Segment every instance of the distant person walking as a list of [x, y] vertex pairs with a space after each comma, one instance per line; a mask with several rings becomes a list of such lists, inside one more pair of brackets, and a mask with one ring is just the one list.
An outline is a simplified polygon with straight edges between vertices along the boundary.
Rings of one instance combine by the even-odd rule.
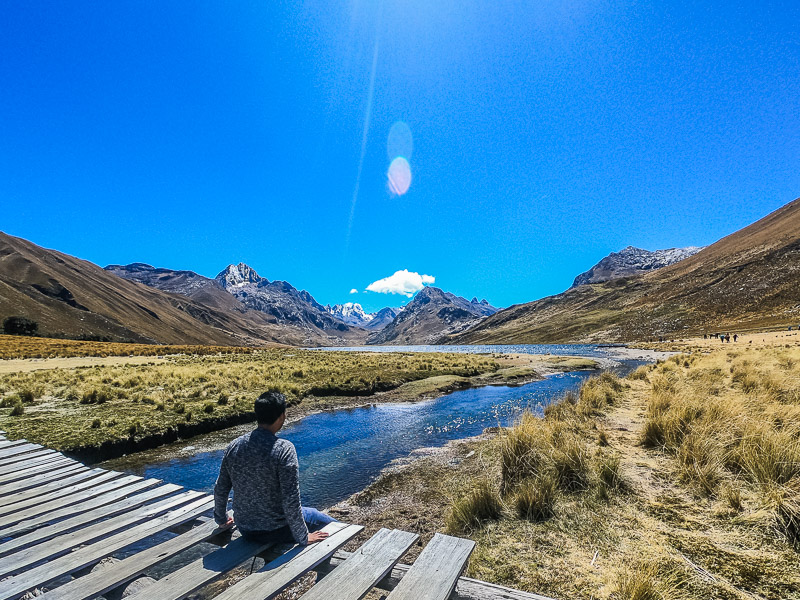
[[733, 341], [736, 342], [737, 342], [738, 336], [738, 334], [734, 334], [733, 337]]
[[[286, 400], [282, 393], [266, 392], [256, 400], [254, 407], [259, 427], [230, 443], [224, 454], [214, 492], [215, 506], [214, 519], [220, 526], [230, 526], [235, 523], [246, 539], [264, 543], [296, 543], [304, 545], [321, 541], [329, 535], [320, 531], [325, 525], [337, 520], [317, 510], [301, 506], [299, 483], [299, 467], [296, 449], [292, 443], [276, 436], [286, 420]], [[232, 488], [234, 493], [233, 502], [234, 516], [230, 517], [226, 513], [228, 498]]]
[[729, 333], [725, 335], [725, 341], [726, 343], [730, 343], [730, 341], [731, 337]]

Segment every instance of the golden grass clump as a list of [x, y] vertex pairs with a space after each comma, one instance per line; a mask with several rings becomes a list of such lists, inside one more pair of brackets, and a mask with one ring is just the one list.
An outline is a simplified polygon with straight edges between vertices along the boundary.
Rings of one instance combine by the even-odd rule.
[[446, 521], [446, 529], [452, 533], [468, 533], [479, 529], [488, 521], [500, 519], [503, 509], [503, 505], [500, 496], [490, 482], [486, 480], [479, 480], [468, 493], [452, 503], [451, 509]]
[[525, 480], [518, 486], [514, 499], [514, 507], [519, 518], [534, 522], [543, 521], [553, 516], [555, 503], [558, 487], [558, 480], [551, 474], [543, 474], [533, 478]]

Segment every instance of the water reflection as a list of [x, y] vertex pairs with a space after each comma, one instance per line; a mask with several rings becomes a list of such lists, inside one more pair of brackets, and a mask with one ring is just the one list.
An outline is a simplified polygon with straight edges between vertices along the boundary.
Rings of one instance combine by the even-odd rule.
[[[392, 460], [406, 456], [416, 448], [441, 446], [451, 440], [478, 435], [487, 427], [511, 424], [523, 410], [529, 409], [540, 413], [547, 404], [568, 390], [577, 388], [593, 372], [576, 372], [552, 376], [544, 380], [516, 387], [494, 386], [457, 391], [435, 400], [420, 403], [384, 404], [366, 408], [349, 409], [312, 415], [286, 427], [280, 435], [295, 443], [300, 461], [301, 488], [304, 504], [320, 507], [327, 507], [366, 487]], [[156, 477], [197, 490], [211, 491], [218, 471], [224, 444], [248, 429], [239, 428], [217, 433], [214, 442], [220, 449], [141, 464], [142, 457], [136, 456], [109, 462], [105, 466], [129, 471], [148, 477]], [[641, 361], [623, 361], [617, 368], [625, 372], [639, 365]], [[200, 448], [208, 445], [193, 440]]]

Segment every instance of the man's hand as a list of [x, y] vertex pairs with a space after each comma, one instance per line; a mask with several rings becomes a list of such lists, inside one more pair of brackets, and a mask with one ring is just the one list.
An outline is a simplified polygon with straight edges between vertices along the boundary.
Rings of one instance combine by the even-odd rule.
[[317, 532], [309, 533], [308, 538], [308, 544], [311, 544], [319, 542], [329, 537], [329, 533], [320, 531]]
[[234, 524], [234, 519], [231, 517], [229, 515], [226, 522], [221, 524], [217, 524], [217, 531], [223, 531], [231, 528]]

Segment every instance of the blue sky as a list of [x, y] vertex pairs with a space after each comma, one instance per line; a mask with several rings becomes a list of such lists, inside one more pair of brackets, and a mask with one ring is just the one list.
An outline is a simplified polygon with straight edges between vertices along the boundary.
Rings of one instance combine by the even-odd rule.
[[[505, 306], [557, 293], [604, 255], [630, 244], [650, 249], [710, 243], [800, 196], [800, 3], [732, 2], [380, 0], [219, 2], [179, 1], [50, 2], [5, 0], [0, 7], [0, 230], [100, 264], [142, 262], [214, 275], [231, 262], [245, 261], [268, 279], [285, 279], [325, 303], [359, 300], [368, 309], [400, 304], [405, 296], [363, 292], [368, 285], [399, 270], [431, 276], [443, 289]], [[389, 130], [398, 120], [407, 124], [413, 138], [408, 192], [398, 196], [387, 182]]]

